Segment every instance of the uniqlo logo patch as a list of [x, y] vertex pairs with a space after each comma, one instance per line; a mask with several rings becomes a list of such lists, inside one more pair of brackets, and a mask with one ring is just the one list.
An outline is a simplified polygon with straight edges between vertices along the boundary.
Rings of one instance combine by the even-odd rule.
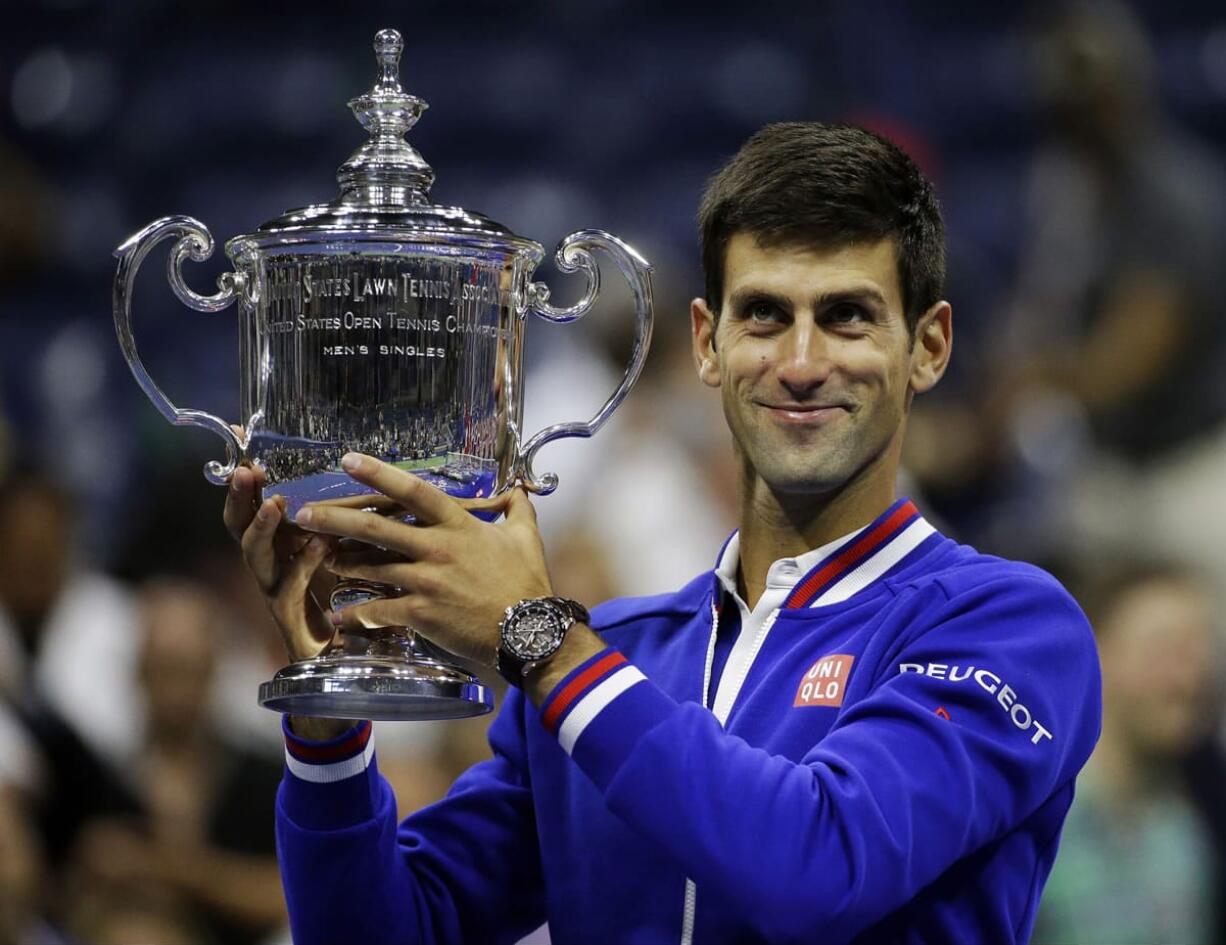
[[802, 678], [793, 703], [793, 707], [810, 706], [821, 706], [838, 707], [842, 704], [847, 680], [855, 657], [847, 654], [835, 654], [822, 657], [813, 664]]

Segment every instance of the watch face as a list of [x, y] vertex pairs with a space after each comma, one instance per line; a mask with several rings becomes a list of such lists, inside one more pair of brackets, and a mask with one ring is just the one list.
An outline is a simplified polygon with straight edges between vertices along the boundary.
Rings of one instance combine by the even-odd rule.
[[533, 601], [518, 609], [508, 622], [504, 636], [504, 645], [519, 658], [529, 661], [548, 655], [554, 650], [563, 632], [563, 619], [553, 606], [539, 601]]

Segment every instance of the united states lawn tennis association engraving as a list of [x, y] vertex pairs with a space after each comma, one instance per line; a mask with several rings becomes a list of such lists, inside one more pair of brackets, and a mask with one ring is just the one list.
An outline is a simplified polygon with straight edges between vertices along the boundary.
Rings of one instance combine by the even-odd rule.
[[498, 271], [456, 272], [450, 278], [437, 278], [402, 268], [389, 275], [381, 266], [363, 267], [380, 273], [355, 268], [348, 272], [332, 263], [318, 267], [325, 273], [313, 272], [311, 266], [270, 266], [265, 301], [265, 329], [270, 336], [319, 332], [320, 352], [326, 358], [371, 357], [440, 359], [447, 357], [453, 336], [462, 335], [475, 339], [488, 338], [498, 343], [508, 341], [511, 332], [504, 324], [509, 298], [497, 281]]

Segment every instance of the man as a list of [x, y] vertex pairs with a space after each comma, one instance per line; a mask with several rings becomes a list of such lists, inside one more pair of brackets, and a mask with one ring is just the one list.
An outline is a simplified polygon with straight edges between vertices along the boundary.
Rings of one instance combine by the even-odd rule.
[[[910, 401], [940, 379], [952, 350], [951, 307], [942, 299], [943, 227], [931, 187], [898, 148], [858, 128], [792, 123], [763, 128], [713, 180], [700, 212], [707, 295], [692, 302], [693, 343], [699, 379], [720, 391], [739, 473], [741, 526], [719, 554], [716, 568], [672, 595], [610, 601], [570, 627], [558, 649], [518, 678], [489, 734], [494, 757], [462, 775], [447, 798], [395, 825], [393, 797], [376, 772], [368, 725], [294, 719], [287, 722], [287, 772], [278, 800], [280, 857], [294, 931], [298, 941], [512, 942], [547, 919], [553, 942], [1018, 941], [1027, 937], [1079, 770], [1097, 735], [1101, 688], [1091, 633], [1079, 609], [1055, 581], [1035, 568], [980, 555], [940, 535], [893, 492]], [[317, 567], [405, 587], [404, 597], [352, 607], [333, 617], [339, 628], [409, 624], [454, 653], [505, 669], [516, 653], [499, 629], [507, 607], [553, 594], [531, 505], [519, 489], [501, 498], [506, 521], [491, 525], [423, 482], [367, 457], [347, 455], [344, 468], [415, 514], [414, 527], [355, 510], [308, 506], [295, 521], [315, 536], [291, 558], [278, 500], [257, 501], [259, 479], [250, 469], [237, 472], [225, 513], [297, 659], [319, 651], [333, 625], [304, 592]], [[330, 551], [335, 535], [362, 538], [399, 556], [375, 561]]]

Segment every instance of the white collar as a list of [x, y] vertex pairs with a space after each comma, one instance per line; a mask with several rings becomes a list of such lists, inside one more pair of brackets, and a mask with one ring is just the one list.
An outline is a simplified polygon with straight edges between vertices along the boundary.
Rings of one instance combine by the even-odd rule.
[[[790, 609], [822, 606], [840, 602], [872, 585], [892, 569], [935, 532], [909, 499], [899, 498], [872, 523], [795, 558], [785, 558], [775, 561], [768, 570], [764, 597], [779, 598], [778, 605]], [[739, 534], [738, 530], [732, 534], [721, 551], [715, 571], [719, 584], [740, 602], [737, 592], [737, 576], [739, 565]]]
[[[863, 531], [866, 525], [796, 557], [784, 557], [773, 562], [767, 572], [766, 585], [768, 589], [790, 591], [802, 577], [849, 540]], [[728, 593], [739, 599], [738, 584], [739, 560], [739, 529], [728, 538], [720, 555], [715, 572], [721, 584]]]

